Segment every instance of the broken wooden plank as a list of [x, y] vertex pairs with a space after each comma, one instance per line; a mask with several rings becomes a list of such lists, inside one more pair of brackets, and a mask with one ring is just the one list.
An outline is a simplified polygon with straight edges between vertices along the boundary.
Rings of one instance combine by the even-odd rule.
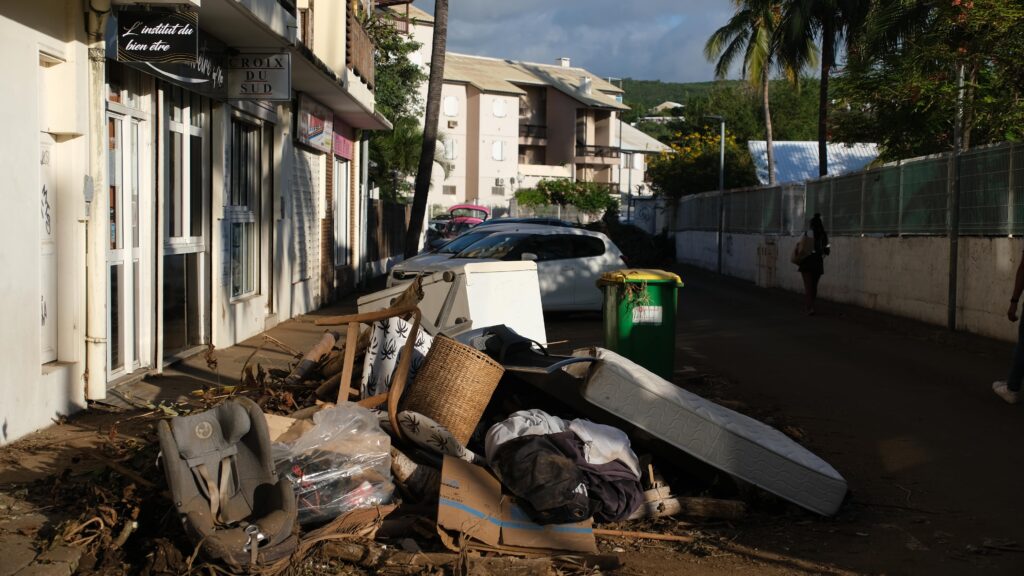
[[329, 355], [335, 344], [340, 336], [340, 334], [328, 330], [324, 332], [320, 339], [303, 357], [299, 363], [285, 379], [284, 383], [287, 385], [293, 385], [302, 381], [320, 361], [324, 357]]
[[458, 567], [458, 573], [476, 576], [554, 576], [556, 573], [553, 567], [551, 558], [486, 557], [448, 553], [409, 552], [404, 550], [388, 551], [374, 545], [368, 545], [346, 540], [334, 540], [323, 543], [321, 551], [324, 556], [378, 571], [386, 571], [390, 574], [418, 574], [429, 568]]
[[337, 403], [347, 402], [352, 392], [351, 382], [354, 369], [355, 352], [357, 347], [356, 343], [359, 337], [359, 325], [356, 321], [348, 324], [343, 366], [339, 382], [338, 397]]
[[645, 532], [593, 528], [593, 532], [595, 536], [612, 537], [617, 537], [679, 542], [688, 543], [692, 542], [696, 539], [691, 536]]
[[654, 518], [681, 515], [695, 518], [710, 519], [722, 519], [733, 520], [741, 518], [746, 515], [746, 505], [743, 501], [698, 497], [674, 497], [669, 495], [667, 487], [659, 487], [645, 492], [645, 501], [634, 513], [630, 515], [629, 520], [634, 520], [642, 518]]
[[460, 563], [462, 569], [459, 573], [475, 576], [555, 576], [555, 572], [550, 558], [523, 558], [501, 557], [485, 557], [466, 555]]

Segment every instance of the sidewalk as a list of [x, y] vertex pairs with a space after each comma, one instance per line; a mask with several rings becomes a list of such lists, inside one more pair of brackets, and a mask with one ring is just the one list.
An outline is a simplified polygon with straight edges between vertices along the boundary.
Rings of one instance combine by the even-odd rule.
[[131, 407], [131, 399], [156, 404], [164, 402], [173, 404], [192, 400], [190, 392], [208, 387], [236, 385], [247, 362], [254, 366], [258, 364], [265, 369], [276, 368], [285, 369], [294, 358], [294, 352], [304, 353], [319, 340], [324, 331], [329, 329], [337, 331], [337, 327], [316, 326], [314, 321], [319, 317], [356, 313], [356, 299], [365, 293], [352, 293], [340, 301], [314, 312], [285, 321], [262, 333], [229, 348], [207, 350], [165, 368], [163, 374], [150, 376], [140, 381], [117, 386], [108, 394], [107, 403], [124, 408]]

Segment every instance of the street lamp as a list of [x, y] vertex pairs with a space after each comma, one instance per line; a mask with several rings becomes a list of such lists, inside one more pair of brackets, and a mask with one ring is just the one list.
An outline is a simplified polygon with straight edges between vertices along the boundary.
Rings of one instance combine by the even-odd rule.
[[725, 120], [723, 116], [719, 115], [708, 115], [704, 118], [720, 122], [720, 152], [719, 175], [719, 210], [717, 240], [717, 270], [720, 275], [722, 272], [722, 266], [723, 252], [722, 248], [723, 242], [724, 218], [724, 173], [725, 151]]

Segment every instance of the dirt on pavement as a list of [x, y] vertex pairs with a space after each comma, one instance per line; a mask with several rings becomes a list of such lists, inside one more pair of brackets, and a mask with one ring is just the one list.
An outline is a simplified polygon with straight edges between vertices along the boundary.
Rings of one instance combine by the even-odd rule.
[[[1024, 456], [1014, 443], [1024, 435], [1024, 413], [999, 401], [987, 387], [1008, 365], [1010, 345], [828, 303], [812, 319], [801, 314], [800, 296], [756, 287], [683, 267], [685, 287], [681, 293], [675, 382], [691, 391], [774, 426], [828, 461], [849, 481], [850, 494], [834, 518], [820, 517], [756, 490], [699, 477], [684, 487], [707, 495], [742, 498], [750, 504], [748, 514], [735, 521], [708, 521], [683, 517], [625, 524], [621, 528], [696, 536], [692, 544], [623, 538], [599, 539], [600, 551], [618, 554], [625, 563], [620, 574], [1024, 574], [1024, 535], [1019, 534], [1023, 509], [1018, 487]], [[163, 477], [141, 447], [152, 440], [153, 416], [140, 411], [109, 413], [94, 410], [80, 414], [0, 450], [0, 549], [10, 534], [33, 539], [42, 549], [80, 515], [75, 504], [87, 501], [87, 495], [71, 500], [54, 488], [56, 479], [85, 479], [109, 487], [133, 483], [110, 465], [139, 469], [144, 479], [162, 486]], [[602, 343], [600, 315], [552, 315], [546, 318], [549, 341], [567, 340], [555, 352]], [[156, 511], [133, 537], [164, 535], [174, 541], [178, 523], [156, 488], [145, 503]], [[140, 573], [148, 562], [145, 555], [126, 555], [125, 573]]]

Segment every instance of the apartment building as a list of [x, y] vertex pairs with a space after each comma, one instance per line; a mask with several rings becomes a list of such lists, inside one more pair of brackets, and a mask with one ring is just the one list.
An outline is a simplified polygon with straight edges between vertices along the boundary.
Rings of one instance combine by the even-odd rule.
[[9, 87], [0, 94], [6, 136], [0, 143], [0, 166], [8, 181], [4, 196], [9, 218], [0, 235], [6, 247], [0, 254], [0, 314], [6, 319], [0, 331], [0, 444], [9, 442], [107, 395], [108, 389], [205, 348], [231, 346], [285, 319], [317, 308], [353, 285], [361, 268], [360, 225], [365, 204], [366, 131], [391, 127], [374, 109], [373, 47], [356, 16], [374, 7], [369, 1], [317, 2], [286, 0], [37, 0], [4, 3], [0, 10], [1, 69]]
[[454, 163], [455, 168], [444, 182], [441, 195], [432, 192], [431, 204], [449, 205], [460, 202], [472, 202], [500, 209], [507, 207], [516, 189], [533, 186], [541, 180], [561, 178], [607, 185], [610, 193], [618, 193], [620, 172], [620, 132], [619, 112], [629, 108], [619, 102], [623, 90], [581, 68], [572, 66], [568, 58], [561, 58], [551, 65], [449, 53], [446, 58], [439, 127], [445, 147], [445, 157]]

